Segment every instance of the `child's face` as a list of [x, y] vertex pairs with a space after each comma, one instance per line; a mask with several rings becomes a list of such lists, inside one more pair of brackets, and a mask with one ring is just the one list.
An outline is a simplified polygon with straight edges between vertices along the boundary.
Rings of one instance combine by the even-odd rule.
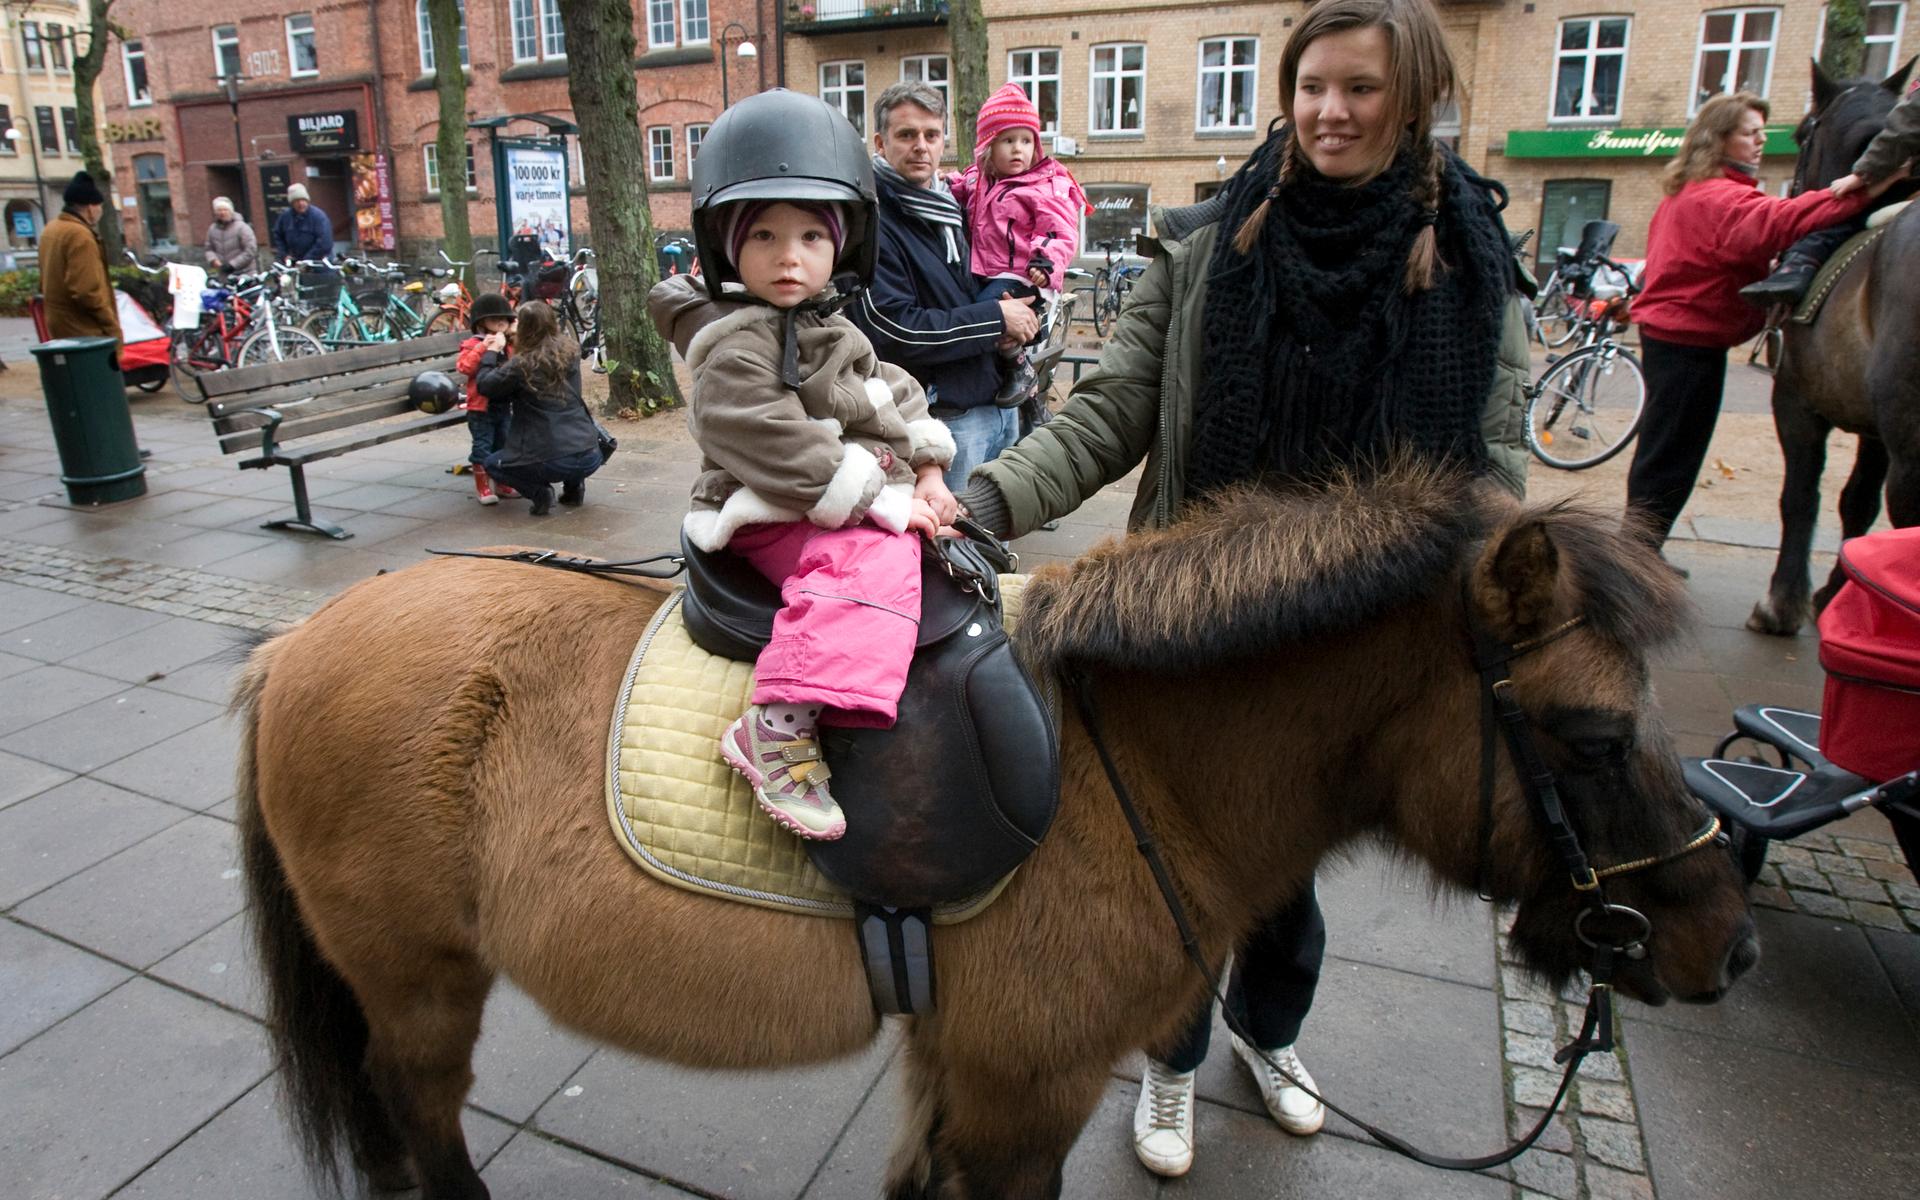
[[1025, 127], [1005, 131], [996, 137], [989, 151], [988, 167], [991, 174], [997, 177], [1006, 177], [1022, 174], [1033, 165], [1036, 160], [1034, 133]]
[[753, 295], [779, 308], [790, 308], [810, 298], [824, 288], [831, 278], [836, 253], [829, 227], [818, 217], [793, 205], [778, 202], [756, 216], [741, 247], [737, 269], [744, 285]]
[[491, 317], [479, 321], [477, 331], [482, 337], [498, 333], [504, 334], [510, 331], [512, 322], [509, 318]]

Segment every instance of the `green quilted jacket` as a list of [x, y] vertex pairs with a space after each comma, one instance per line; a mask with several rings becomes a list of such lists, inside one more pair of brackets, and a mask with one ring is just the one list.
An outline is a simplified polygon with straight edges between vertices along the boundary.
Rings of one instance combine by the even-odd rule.
[[[1004, 536], [1017, 537], [1072, 511], [1104, 487], [1146, 463], [1130, 518], [1132, 528], [1157, 527], [1169, 523], [1183, 500], [1193, 401], [1203, 371], [1202, 324], [1206, 271], [1218, 233], [1218, 205], [1206, 203], [1153, 214], [1159, 237], [1143, 240], [1153, 259], [1133, 288], [1097, 366], [1081, 377], [1062, 412], [995, 460], [974, 470], [965, 498], [975, 515]], [[1523, 296], [1516, 290], [1507, 307], [1495, 381], [1481, 422], [1495, 480], [1523, 496], [1528, 456], [1524, 433], [1524, 391], [1530, 371]], [[982, 489], [982, 478], [991, 482], [998, 496]]]

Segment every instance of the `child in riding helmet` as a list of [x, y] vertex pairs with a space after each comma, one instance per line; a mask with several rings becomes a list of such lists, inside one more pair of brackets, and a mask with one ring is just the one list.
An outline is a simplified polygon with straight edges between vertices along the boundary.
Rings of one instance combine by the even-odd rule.
[[[972, 271], [985, 281], [976, 300], [996, 300], [1008, 295], [1056, 300], [1064, 285], [1064, 270], [1078, 254], [1079, 218], [1091, 210], [1083, 190], [1065, 166], [1045, 152], [1038, 110], [1019, 86], [1009, 82], [987, 99], [976, 121], [975, 161], [963, 174], [949, 175], [948, 184], [966, 214]], [[1015, 403], [1035, 382], [1023, 349], [1016, 347], [1002, 351], [1012, 362], [997, 402]]]
[[782, 589], [772, 639], [758, 657], [750, 708], [725, 731], [718, 752], [751, 784], [757, 802], [779, 825], [804, 838], [830, 840], [844, 835], [846, 820], [831, 794], [815, 733], [820, 723], [881, 728], [893, 724], [919, 627], [921, 542], [958, 511], [941, 475], [955, 449], [945, 425], [929, 415], [923, 390], [905, 371], [879, 361], [867, 337], [837, 310], [849, 298], [830, 283], [839, 267], [861, 278], [871, 273], [875, 199], [870, 161], [858, 135], [836, 110], [814, 98], [779, 90], [744, 99], [714, 122], [695, 167], [695, 235], [705, 277], [673, 276], [653, 289], [649, 309], [663, 333], [680, 347], [695, 378], [688, 422], [704, 459], [683, 530], [696, 548], [737, 553]]
[[[475, 298], [470, 310], [470, 325], [473, 335], [462, 342], [456, 358], [456, 370], [467, 379], [467, 423], [471, 444], [469, 460], [478, 502], [483, 505], [496, 505], [500, 496], [514, 498], [519, 494], [502, 484], [496, 489], [484, 466], [487, 455], [506, 446], [511, 410], [509, 405], [489, 406], [487, 397], [478, 388], [478, 375], [489, 335], [508, 333], [513, 321], [512, 306], [505, 297], [496, 293], [488, 293]], [[512, 354], [509, 344], [502, 354]]]

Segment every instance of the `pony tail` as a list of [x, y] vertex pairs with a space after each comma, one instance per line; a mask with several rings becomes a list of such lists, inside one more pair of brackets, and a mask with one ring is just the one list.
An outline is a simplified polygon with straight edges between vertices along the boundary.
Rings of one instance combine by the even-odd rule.
[[1424, 163], [1413, 196], [1421, 211], [1420, 218], [1421, 226], [1414, 239], [1408, 257], [1403, 290], [1410, 295], [1431, 289], [1439, 264], [1436, 227], [1440, 198], [1443, 156], [1437, 152], [1435, 145], [1429, 137], [1425, 142]]
[[1248, 216], [1234, 236], [1233, 247], [1242, 256], [1249, 255], [1257, 243], [1272, 203], [1287, 183], [1293, 168], [1297, 144], [1293, 131], [1289, 126], [1274, 184], [1269, 189], [1265, 198]]

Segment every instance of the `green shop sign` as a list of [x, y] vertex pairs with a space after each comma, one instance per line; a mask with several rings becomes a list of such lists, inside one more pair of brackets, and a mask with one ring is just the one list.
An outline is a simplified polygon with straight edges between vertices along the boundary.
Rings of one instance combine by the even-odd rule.
[[[1517, 131], [1508, 133], [1504, 153], [1509, 158], [1653, 157], [1670, 157], [1679, 149], [1685, 133], [1684, 127], [1650, 129], [1589, 128]], [[1792, 126], [1768, 126], [1765, 154], [1770, 155], [1794, 155], [1798, 150], [1792, 138]]]

